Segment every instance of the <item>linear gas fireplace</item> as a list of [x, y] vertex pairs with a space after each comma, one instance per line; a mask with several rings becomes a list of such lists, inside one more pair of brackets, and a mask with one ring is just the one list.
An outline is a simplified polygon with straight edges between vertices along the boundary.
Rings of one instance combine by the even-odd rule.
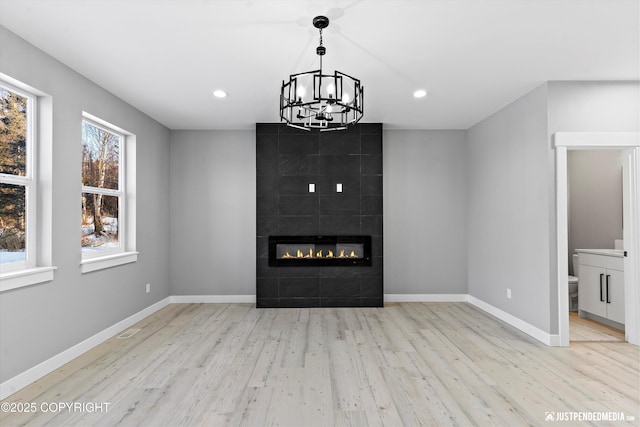
[[372, 266], [371, 241], [371, 236], [269, 236], [269, 267], [306, 266]]

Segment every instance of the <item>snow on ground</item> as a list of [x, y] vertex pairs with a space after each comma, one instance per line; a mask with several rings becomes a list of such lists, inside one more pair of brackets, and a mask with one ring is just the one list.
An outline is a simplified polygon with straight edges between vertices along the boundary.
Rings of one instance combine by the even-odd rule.
[[[104, 217], [102, 223], [106, 235], [98, 236], [94, 234], [94, 225], [90, 224], [82, 227], [82, 251], [98, 251], [109, 248], [119, 247], [119, 243], [117, 234], [118, 230], [118, 219], [111, 217]], [[9, 251], [5, 249], [0, 249], [0, 264], [5, 264], [17, 262], [23, 262], [27, 259], [24, 250], [16, 251]]]
[[118, 219], [111, 217], [104, 217], [102, 221], [105, 234], [98, 236], [93, 233], [95, 229], [93, 224], [83, 225], [82, 230], [82, 251], [97, 251], [108, 248], [118, 247], [119, 243], [117, 234], [118, 230]]
[[24, 250], [16, 251], [9, 251], [5, 249], [0, 250], [0, 264], [12, 263], [15, 262], [23, 262], [27, 259]]

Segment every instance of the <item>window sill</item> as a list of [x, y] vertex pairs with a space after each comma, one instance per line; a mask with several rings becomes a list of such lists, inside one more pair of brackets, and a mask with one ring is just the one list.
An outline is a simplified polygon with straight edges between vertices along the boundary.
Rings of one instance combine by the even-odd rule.
[[6, 291], [45, 282], [52, 281], [56, 267], [50, 266], [52, 267], [37, 267], [0, 274], [0, 292]]
[[106, 268], [116, 267], [120, 265], [127, 264], [138, 261], [138, 252], [124, 252], [119, 254], [103, 256], [105, 257], [90, 258], [83, 260], [80, 264], [80, 272], [84, 274], [99, 270], [103, 270]]
[[86, 259], [80, 263], [81, 273], [87, 273], [117, 266], [125, 264], [132, 263], [137, 261], [138, 252], [126, 252], [118, 254]]

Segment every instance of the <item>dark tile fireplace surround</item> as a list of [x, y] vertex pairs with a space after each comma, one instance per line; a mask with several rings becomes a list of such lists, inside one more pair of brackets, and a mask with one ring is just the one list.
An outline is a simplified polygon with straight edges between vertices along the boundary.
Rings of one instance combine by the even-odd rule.
[[[344, 131], [325, 132], [300, 130], [281, 124], [256, 124], [257, 177], [257, 307], [383, 307], [383, 274], [382, 234], [383, 227], [382, 194], [382, 124], [360, 124]], [[298, 250], [297, 239], [306, 241]], [[310, 193], [310, 183], [316, 191]]]

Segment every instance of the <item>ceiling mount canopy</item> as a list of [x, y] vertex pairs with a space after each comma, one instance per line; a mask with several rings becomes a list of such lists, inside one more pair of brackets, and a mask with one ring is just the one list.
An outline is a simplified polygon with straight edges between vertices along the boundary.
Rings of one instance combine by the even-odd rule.
[[321, 131], [342, 130], [359, 122], [363, 116], [363, 90], [360, 80], [338, 71], [333, 74], [323, 74], [322, 59], [327, 49], [323, 46], [322, 31], [329, 26], [329, 18], [322, 16], [318, 16], [313, 19], [313, 26], [319, 30], [319, 46], [315, 49], [320, 61], [320, 69], [290, 75], [288, 82], [283, 81], [281, 90], [280, 103], [280, 118], [290, 126], [306, 130], [317, 128]]

